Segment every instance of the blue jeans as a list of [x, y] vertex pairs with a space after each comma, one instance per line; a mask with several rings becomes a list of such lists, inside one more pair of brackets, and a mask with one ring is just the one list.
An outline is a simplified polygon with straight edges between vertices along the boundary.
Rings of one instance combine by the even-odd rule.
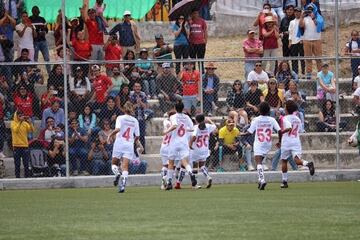
[[248, 75], [250, 72], [254, 70], [255, 66], [255, 61], [246, 61], [244, 66], [245, 74], [245, 82], [247, 81]]
[[156, 95], [157, 91], [155, 80], [154, 78], [146, 78], [148, 79], [143, 79], [143, 85], [145, 94], [148, 96], [150, 95], [152, 97]]
[[[83, 147], [69, 147], [69, 155], [71, 167], [72, 172], [73, 171], [78, 170], [83, 171], [87, 169], [87, 160], [88, 152], [84, 145]], [[80, 166], [78, 166], [77, 161], [78, 159], [80, 163]]]
[[95, 175], [111, 175], [113, 174], [111, 168], [111, 160], [105, 161], [101, 159], [102, 160], [95, 159], [97, 160], [93, 160], [92, 167], [92, 174]]
[[272, 11], [274, 15], [275, 13], [278, 17], [280, 21], [285, 17], [285, 14], [284, 14], [282, 6], [280, 7], [272, 7], [271, 11]]
[[[275, 153], [272, 160], [272, 171], [276, 171], [277, 169], [278, 164], [281, 157], [281, 151], [279, 148]], [[291, 166], [293, 170], [297, 170], [298, 168], [296, 163], [293, 158], [294, 157], [290, 157], [287, 159]]]
[[21, 159], [24, 167], [24, 176], [25, 178], [30, 177], [29, 163], [30, 161], [30, 153], [28, 148], [26, 147], [14, 147], [14, 151], [13, 149], [14, 155], [15, 173], [16, 178], [20, 178], [20, 175]]
[[[39, 51], [41, 51], [42, 54], [45, 61], [48, 62], [50, 61], [49, 52], [47, 41], [41, 41], [39, 42], [34, 42], [34, 61], [37, 62], [38, 60]], [[51, 66], [50, 65], [46, 65], [46, 69], [48, 74], [50, 74], [51, 70]]]
[[243, 148], [243, 158], [247, 164], [248, 168], [249, 166], [253, 166], [252, 161], [252, 155], [253, 157], [252, 148], [251, 145], [249, 148], [244, 145]]
[[205, 94], [204, 92], [203, 96], [203, 100], [204, 100], [203, 104], [204, 112], [207, 113], [212, 112], [213, 108], [212, 110], [212, 104], [215, 100], [215, 94]]
[[129, 162], [129, 174], [144, 174], [146, 173], [147, 165], [147, 161], [143, 160], [142, 159], [139, 165], [136, 165], [131, 162]]

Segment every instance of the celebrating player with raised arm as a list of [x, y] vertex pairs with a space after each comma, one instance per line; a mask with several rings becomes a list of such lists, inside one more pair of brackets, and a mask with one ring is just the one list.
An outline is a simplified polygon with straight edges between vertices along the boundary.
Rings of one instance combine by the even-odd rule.
[[301, 120], [293, 113], [297, 111], [297, 105], [294, 101], [288, 100], [285, 105], [285, 109], [286, 115], [283, 120], [283, 124], [281, 144], [282, 173], [282, 181], [281, 188], [288, 188], [287, 160], [291, 155], [295, 161], [297, 165], [307, 166], [309, 169], [311, 177], [315, 172], [315, 168], [313, 162], [308, 162], [301, 159], [302, 148], [300, 138]]
[[124, 193], [128, 175], [128, 166], [129, 162], [132, 158], [134, 153], [134, 143], [139, 143], [139, 124], [137, 119], [131, 116], [134, 111], [133, 104], [129, 102], [125, 102], [124, 109], [125, 115], [118, 116], [116, 120], [115, 129], [108, 137], [108, 142], [115, 134], [116, 137], [113, 148], [112, 163], [112, 169], [117, 178], [121, 175], [118, 168], [118, 162], [121, 161], [122, 174], [122, 178], [119, 184], [119, 193]]

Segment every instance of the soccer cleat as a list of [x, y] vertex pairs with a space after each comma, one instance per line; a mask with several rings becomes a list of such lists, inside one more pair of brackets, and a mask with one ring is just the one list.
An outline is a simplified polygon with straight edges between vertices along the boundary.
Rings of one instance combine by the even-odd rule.
[[171, 179], [169, 179], [166, 187], [165, 190], [172, 190], [173, 187]]
[[181, 185], [180, 182], [176, 182], [175, 187], [173, 188], [177, 189], [181, 189]]
[[259, 190], [265, 190], [265, 187], [267, 183], [265, 182], [263, 182], [259, 184]]
[[279, 186], [282, 188], [288, 188], [288, 184], [287, 181], [283, 181], [281, 185]]
[[313, 164], [313, 162], [309, 162], [307, 166], [309, 169], [310, 175], [313, 176], [315, 172], [314, 162]]
[[116, 176], [114, 182], [113, 180], [113, 185], [116, 186], [118, 185], [119, 181], [121, 175], [120, 174]]
[[196, 190], [198, 189], [201, 189], [202, 187], [200, 185], [196, 185], [191, 187]]
[[119, 193], [124, 193], [125, 192], [126, 180], [124, 177], [120, 182], [119, 187]]
[[208, 189], [209, 188], [212, 186], [212, 178], [209, 178], [207, 184], [206, 188]]
[[192, 188], [193, 186], [194, 188], [197, 184], [196, 176], [194, 175], [189, 176], [191, 177]]

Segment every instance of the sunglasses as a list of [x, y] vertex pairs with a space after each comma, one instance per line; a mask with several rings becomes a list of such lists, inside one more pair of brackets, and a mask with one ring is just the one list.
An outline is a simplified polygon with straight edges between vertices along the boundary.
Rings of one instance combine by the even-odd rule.
[[234, 86], [241, 86], [241, 84], [239, 83], [235, 83]]
[[275, 82], [270, 82], [269, 84], [273, 85], [277, 83]]
[[263, 65], [259, 64], [254, 65], [257, 67], [261, 67]]

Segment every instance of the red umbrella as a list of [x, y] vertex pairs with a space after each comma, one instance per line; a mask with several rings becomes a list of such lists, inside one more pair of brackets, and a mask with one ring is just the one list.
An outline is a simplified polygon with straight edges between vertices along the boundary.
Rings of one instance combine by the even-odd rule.
[[174, 6], [170, 11], [168, 16], [171, 21], [172, 21], [176, 20], [179, 16], [183, 15], [184, 16], [189, 16], [194, 9], [199, 10], [199, 9], [201, 5], [201, 0], [183, 0], [174, 5]]

